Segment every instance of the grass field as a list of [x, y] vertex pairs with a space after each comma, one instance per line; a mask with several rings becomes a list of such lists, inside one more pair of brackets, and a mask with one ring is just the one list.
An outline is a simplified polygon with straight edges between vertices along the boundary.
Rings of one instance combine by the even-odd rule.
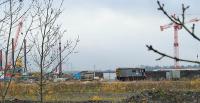
[[[161, 95], [165, 94], [170, 91], [179, 92], [200, 92], [200, 82], [199, 78], [194, 80], [170, 81], [163, 80], [165, 81], [143, 81], [121, 82], [91, 82], [87, 81], [83, 82], [71, 82], [69, 81], [57, 83], [47, 83], [45, 86], [45, 90], [44, 92], [46, 101], [79, 101], [98, 100], [106, 100], [114, 102], [119, 102], [127, 99], [132, 97], [132, 96], [136, 94], [140, 94], [145, 91], [158, 92], [160, 92], [157, 94]], [[15, 83], [13, 82], [10, 87], [7, 98], [12, 99], [17, 98], [23, 100], [38, 100], [39, 98], [38, 89], [39, 91], [38, 85], [34, 83], [30, 84], [20, 83]], [[1, 87], [2, 89], [2, 84]]]

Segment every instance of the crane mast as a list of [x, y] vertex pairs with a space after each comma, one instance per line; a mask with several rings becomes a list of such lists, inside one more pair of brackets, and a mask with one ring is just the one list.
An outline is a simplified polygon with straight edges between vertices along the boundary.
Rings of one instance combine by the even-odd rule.
[[17, 31], [15, 35], [14, 46], [14, 50], [16, 48], [19, 36], [19, 35], [22, 30], [23, 22], [22, 23], [23, 19], [22, 18], [18, 25]]
[[[178, 30], [181, 29], [180, 25], [176, 24], [174, 24], [174, 56], [175, 58], [179, 58], [179, 48], [178, 35]], [[175, 69], [179, 69], [180, 66], [178, 61], [176, 60], [174, 60], [174, 67]]]

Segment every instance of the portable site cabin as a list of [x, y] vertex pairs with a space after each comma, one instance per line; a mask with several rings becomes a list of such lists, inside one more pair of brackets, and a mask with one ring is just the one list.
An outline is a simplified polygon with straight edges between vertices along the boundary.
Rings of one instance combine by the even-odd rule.
[[106, 80], [112, 80], [110, 81], [116, 80], [116, 73], [114, 72], [104, 72], [103, 75], [103, 79]]
[[82, 71], [81, 73], [80, 71], [81, 80], [94, 80], [94, 72], [88, 71]]
[[94, 80], [95, 79], [96, 80], [103, 79], [103, 72], [99, 72], [87, 71], [80, 71], [82, 72], [78, 72], [73, 74], [73, 78], [77, 80]]
[[80, 72], [74, 73], [73, 75], [73, 79], [78, 80], [93, 80], [94, 78], [94, 72], [86, 71], [82, 71]]

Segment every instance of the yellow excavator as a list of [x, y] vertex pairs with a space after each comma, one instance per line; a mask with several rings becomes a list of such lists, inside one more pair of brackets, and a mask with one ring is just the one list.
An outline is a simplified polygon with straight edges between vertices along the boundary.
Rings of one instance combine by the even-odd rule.
[[17, 58], [16, 61], [16, 68], [22, 68], [23, 67], [23, 63], [21, 58]]

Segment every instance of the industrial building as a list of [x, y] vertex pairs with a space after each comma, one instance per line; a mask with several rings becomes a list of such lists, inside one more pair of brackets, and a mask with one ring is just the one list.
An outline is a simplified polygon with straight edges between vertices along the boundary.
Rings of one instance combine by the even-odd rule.
[[159, 69], [152, 71], [146, 71], [147, 80], [148, 79], [156, 80], [169, 79], [177, 79], [186, 78], [190, 79], [198, 77], [200, 77], [200, 69], [184, 68], [186, 69]]

